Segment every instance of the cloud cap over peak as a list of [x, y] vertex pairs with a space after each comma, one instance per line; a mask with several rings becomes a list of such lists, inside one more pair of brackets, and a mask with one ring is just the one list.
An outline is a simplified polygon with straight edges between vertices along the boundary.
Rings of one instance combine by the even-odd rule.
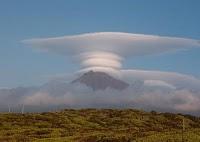
[[139, 34], [116, 32], [101, 32], [97, 33], [91, 33], [76, 35], [59, 37], [49, 38], [44, 38], [24, 40], [23, 43], [45, 51], [53, 52], [62, 55], [75, 58], [81, 65], [81, 69], [94, 67], [95, 69], [98, 67], [117, 70], [121, 69], [122, 65], [122, 61], [124, 58], [145, 55], [158, 54], [162, 53], [175, 51], [180, 50], [186, 50], [195, 47], [200, 47], [200, 43], [197, 40], [185, 38], [171, 37], [152, 35]]
[[154, 54], [179, 50], [183, 50], [188, 49], [194, 47], [200, 47], [200, 44], [198, 40], [191, 39], [187, 38], [171, 37], [154, 35], [138, 34], [129, 33], [115, 32], [100, 32], [98, 33], [89, 33], [77, 35], [59, 37], [49, 38], [43, 38], [23, 40], [22, 42], [40, 49], [53, 52], [60, 54], [68, 55], [77, 54], [85, 52], [97, 52], [95, 51], [104, 52], [111, 52], [123, 56], [134, 56]]

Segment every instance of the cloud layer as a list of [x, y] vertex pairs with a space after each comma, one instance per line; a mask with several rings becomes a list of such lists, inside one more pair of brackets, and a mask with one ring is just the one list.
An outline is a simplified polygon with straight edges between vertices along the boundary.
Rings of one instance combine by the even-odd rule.
[[78, 83], [74, 84], [65, 81], [70, 78], [64, 78], [53, 80], [42, 86], [38, 88], [19, 88], [8, 90], [7, 95], [2, 95], [0, 90], [0, 103], [5, 105], [9, 104], [14, 105], [22, 104], [34, 106], [54, 106], [63, 105], [71, 107], [124, 107], [128, 108], [132, 107], [137, 108], [148, 110], [166, 111], [175, 112], [188, 113], [193, 114], [200, 115], [200, 80], [196, 79], [191, 76], [176, 73], [156, 71], [132, 70], [121, 70], [120, 73], [122, 77], [123, 81], [129, 82], [130, 84], [128, 88], [124, 90], [120, 91], [109, 88], [105, 90], [94, 91], [90, 88], [83, 84]]
[[118, 69], [122, 67], [121, 61], [125, 58], [144, 55], [159, 54], [167, 52], [172, 52], [180, 50], [186, 50], [195, 47], [200, 47], [200, 44], [198, 40], [191, 39], [185, 38], [171, 37], [151, 35], [137, 34], [128, 33], [112, 32], [102, 32], [98, 33], [91, 33], [71, 36], [67, 36], [52, 38], [44, 38], [24, 40], [23, 43], [38, 49], [46, 51], [52, 52], [70, 57], [75, 57], [80, 64], [82, 68], [86, 67], [100, 67]]
[[127, 56], [127, 55], [132, 56], [144, 55], [161, 53], [171, 51], [182, 50], [189, 49], [193, 47], [199, 47], [200, 45], [199, 41], [197, 40], [185, 38], [171, 37], [151, 35], [137, 34], [128, 33], [112, 32], [101, 32], [99, 33], [91, 33], [71, 36], [67, 36], [52, 38], [48, 38], [34, 39], [24, 40], [23, 43], [33, 46], [36, 48], [42, 49], [46, 51], [50, 51], [61, 54], [68, 55], [73, 55], [86, 52], [90, 52], [97, 51], [115, 53], [118, 55]]

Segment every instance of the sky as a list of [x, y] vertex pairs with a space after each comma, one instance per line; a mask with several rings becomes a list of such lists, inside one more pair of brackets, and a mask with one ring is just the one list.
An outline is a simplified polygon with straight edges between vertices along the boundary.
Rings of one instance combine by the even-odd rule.
[[[153, 0], [149, 1], [143, 0], [58, 0], [60, 1], [52, 0], [19, 0], [15, 1], [9, 0], [1, 0], [0, 5], [0, 88], [9, 87], [40, 85], [44, 83], [52, 76], [59, 74], [64, 74], [71, 73], [77, 70], [79, 66], [67, 57], [61, 56], [51, 53], [43, 53], [28, 47], [20, 42], [25, 39], [52, 37], [85, 33], [98, 32], [123, 32], [143, 34], [149, 34], [165, 36], [173, 36], [197, 39], [200, 39], [200, 8], [199, 10], [200, 0], [167, 0], [169, 1]], [[162, 55], [158, 55], [132, 58], [123, 63], [123, 68], [154, 70], [158, 70], [176, 72], [192, 75], [200, 79], [200, 49], [192, 49], [192, 50]]]

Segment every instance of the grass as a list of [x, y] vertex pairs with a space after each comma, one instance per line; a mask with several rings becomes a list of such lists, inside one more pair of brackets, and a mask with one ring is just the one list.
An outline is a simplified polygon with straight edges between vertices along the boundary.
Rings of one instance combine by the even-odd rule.
[[[33, 142], [31, 141], [40, 142], [108, 142], [178, 142], [182, 142], [182, 134], [184, 134], [183, 140], [189, 142], [200, 142], [200, 118], [195, 116], [178, 114], [166, 113], [158, 113], [154, 111], [150, 112], [146, 112], [138, 110], [130, 109], [81, 109], [79, 110], [68, 109], [58, 112], [32, 113], [21, 114], [11, 113], [0, 113], [0, 142]], [[182, 132], [182, 121], [184, 118], [185, 131]]]

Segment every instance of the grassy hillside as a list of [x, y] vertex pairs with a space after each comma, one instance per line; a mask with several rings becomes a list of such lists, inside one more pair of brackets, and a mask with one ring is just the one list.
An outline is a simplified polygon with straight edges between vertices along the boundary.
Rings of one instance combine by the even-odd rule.
[[188, 115], [166, 113], [146, 112], [137, 110], [129, 109], [125, 109], [121, 110], [117, 109], [86, 109], [76, 110], [68, 109], [58, 112], [34, 113], [19, 114], [9, 113], [4, 113], [0, 114], [0, 142], [27, 142], [31, 141], [42, 142], [69, 142], [73, 141], [78, 142], [132, 142], [136, 141], [141, 142], [181, 142], [182, 138], [182, 127], [184, 123], [185, 129], [183, 132], [183, 140], [189, 142], [200, 142], [200, 118]]

